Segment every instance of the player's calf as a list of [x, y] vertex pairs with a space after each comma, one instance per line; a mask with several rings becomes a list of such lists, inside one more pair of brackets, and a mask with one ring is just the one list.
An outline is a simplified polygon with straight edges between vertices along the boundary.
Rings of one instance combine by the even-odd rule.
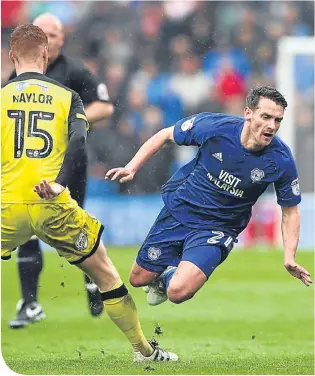
[[132, 268], [129, 279], [130, 284], [134, 287], [141, 287], [146, 286], [148, 285], [158, 277], [160, 273], [156, 272], [152, 272], [145, 269], [140, 266], [136, 263], [135, 263]]

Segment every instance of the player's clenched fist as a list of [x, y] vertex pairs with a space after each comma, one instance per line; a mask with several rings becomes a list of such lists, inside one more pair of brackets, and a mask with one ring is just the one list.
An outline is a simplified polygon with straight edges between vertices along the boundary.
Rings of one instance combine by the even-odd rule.
[[108, 171], [105, 176], [105, 179], [115, 180], [119, 178], [120, 178], [119, 182], [122, 183], [132, 180], [135, 174], [135, 173], [131, 168], [125, 167], [120, 167], [118, 168], [114, 168]]
[[50, 183], [45, 180], [43, 180], [39, 185], [35, 185], [34, 190], [39, 196], [40, 198], [45, 199], [53, 199], [65, 190], [65, 187], [57, 183]]

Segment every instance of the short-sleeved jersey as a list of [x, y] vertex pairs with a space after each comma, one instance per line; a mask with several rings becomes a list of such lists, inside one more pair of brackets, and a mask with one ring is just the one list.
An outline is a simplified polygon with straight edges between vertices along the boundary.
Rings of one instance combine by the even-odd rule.
[[240, 232], [244, 230], [250, 220], [252, 207], [265, 190], [269, 184], [274, 184], [277, 196], [277, 203], [282, 206], [296, 206], [301, 200], [296, 166], [292, 155], [287, 145], [276, 136], [268, 146], [259, 152], [252, 152], [243, 147], [241, 143], [241, 134], [245, 120], [241, 117], [212, 113], [201, 113], [179, 121], [174, 128], [174, 141], [180, 145], [194, 145], [199, 147], [196, 158], [180, 169], [175, 174], [162, 188], [162, 197], [168, 209], [175, 218], [183, 224], [193, 228], [204, 229], [219, 229], [236, 238]]
[[[78, 93], [83, 102], [84, 106], [86, 106], [95, 101], [111, 102], [110, 101], [106, 85], [102, 82], [101, 82], [77, 59], [60, 54], [57, 59], [48, 65], [45, 75], [50, 78], [68, 87]], [[16, 72], [13, 71], [9, 79], [12, 79], [16, 77]]]
[[[13, 80], [9, 81], [1, 90], [2, 98], [1, 152], [1, 164], [2, 174], [1, 197], [3, 203], [44, 203], [33, 190], [34, 186], [44, 179], [50, 182], [55, 181], [63, 162], [69, 139], [69, 126], [76, 117], [86, 120], [82, 102], [78, 94], [55, 81], [39, 73], [23, 73]], [[55, 198], [53, 202], [67, 202], [71, 199], [67, 188], [62, 194]]]

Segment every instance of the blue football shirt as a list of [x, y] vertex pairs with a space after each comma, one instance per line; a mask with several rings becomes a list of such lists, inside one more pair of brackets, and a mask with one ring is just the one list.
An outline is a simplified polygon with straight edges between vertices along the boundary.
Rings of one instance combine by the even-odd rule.
[[265, 190], [269, 184], [274, 184], [276, 192], [278, 204], [282, 206], [294, 206], [300, 203], [301, 199], [295, 162], [289, 148], [279, 137], [275, 136], [271, 143], [261, 151], [255, 152], [245, 149], [241, 143], [241, 133], [245, 120], [241, 117], [215, 113], [201, 113], [181, 120], [174, 126], [174, 140], [179, 145], [194, 145], [199, 147], [197, 157], [176, 172], [173, 176], [162, 188], [162, 197], [166, 206], [172, 215], [180, 222], [189, 227], [200, 229], [220, 230], [236, 238], [240, 232], [244, 230], [250, 220], [252, 207]]

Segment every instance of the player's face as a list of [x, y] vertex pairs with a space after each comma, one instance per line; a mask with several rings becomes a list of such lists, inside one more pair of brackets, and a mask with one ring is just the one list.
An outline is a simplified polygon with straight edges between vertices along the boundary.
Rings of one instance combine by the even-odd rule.
[[252, 137], [257, 145], [264, 147], [269, 145], [272, 140], [279, 129], [281, 122], [283, 118], [284, 110], [282, 106], [277, 104], [271, 100], [266, 98], [261, 98], [256, 109], [252, 110], [247, 107], [245, 110], [245, 118], [249, 121], [250, 125], [250, 132]]
[[39, 27], [44, 31], [48, 39], [48, 45], [49, 61], [51, 61], [55, 59], [59, 56], [61, 47], [63, 46], [64, 40], [64, 36], [62, 30], [59, 29], [57, 25], [56, 25], [52, 22], [45, 22], [45, 23], [41, 21], [35, 25]]

